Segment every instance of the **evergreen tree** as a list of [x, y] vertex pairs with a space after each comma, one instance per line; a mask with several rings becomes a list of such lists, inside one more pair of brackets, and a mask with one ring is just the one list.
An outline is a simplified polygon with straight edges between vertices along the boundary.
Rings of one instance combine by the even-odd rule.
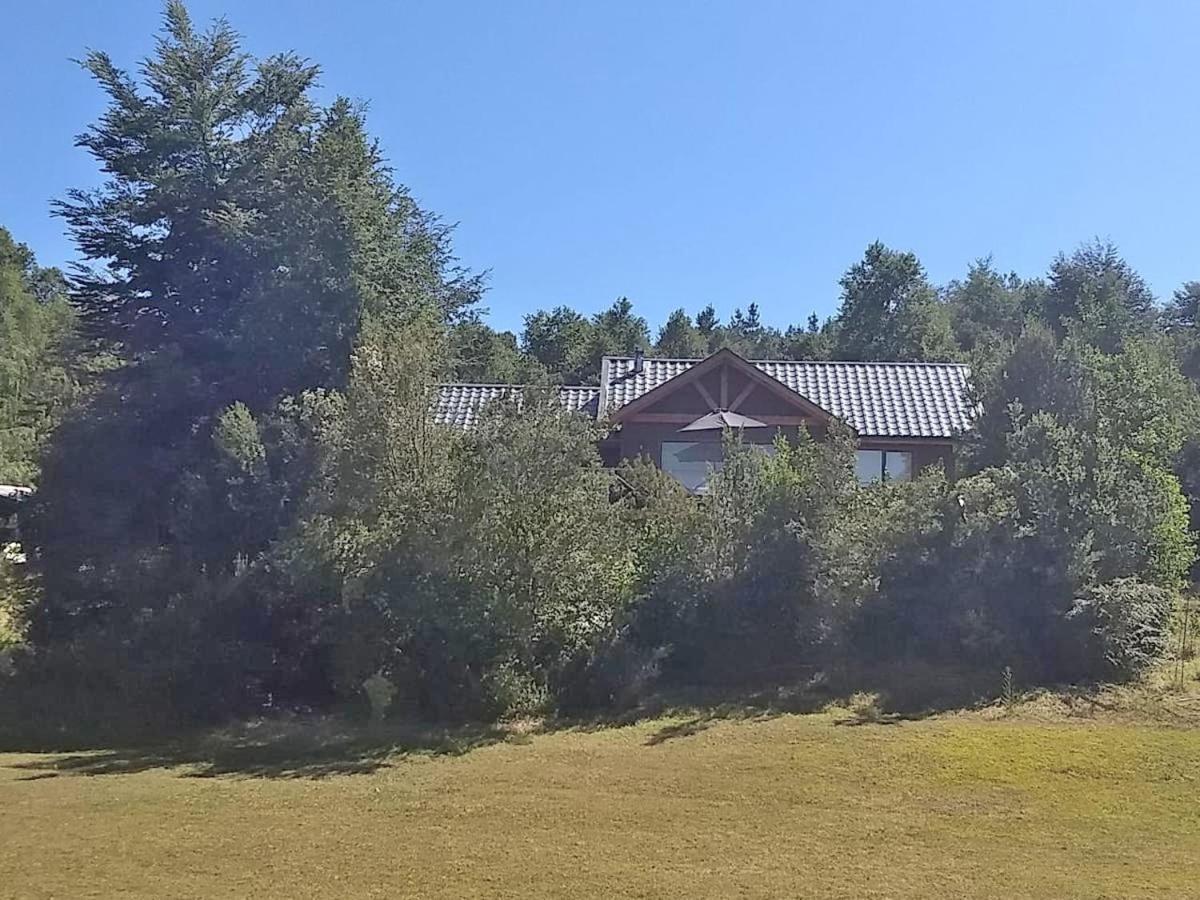
[[[75, 190], [58, 207], [86, 259], [74, 274], [74, 291], [88, 328], [118, 351], [124, 364], [106, 376], [91, 402], [63, 427], [49, 455], [31, 526], [48, 592], [37, 624], [42, 635], [68, 633], [109, 611], [154, 607], [189, 594], [197, 579], [221, 577], [264, 550], [271, 528], [230, 528], [228, 517], [213, 511], [234, 506], [245, 519], [278, 524], [288, 499], [275, 497], [276, 507], [262, 511], [232, 495], [214, 432], [224, 412], [240, 402], [255, 419], [270, 414], [283, 397], [344, 384], [352, 348], [363, 316], [399, 321], [424, 308], [443, 321], [458, 317], [476, 299], [479, 283], [456, 268], [445, 229], [394, 183], [366, 129], [361, 112], [342, 99], [323, 110], [309, 96], [318, 68], [290, 54], [254, 60], [240, 50], [238, 36], [222, 21], [203, 33], [194, 28], [181, 2], [169, 2], [156, 52], [144, 65], [140, 80], [118, 69], [107, 55], [93, 51], [83, 63], [108, 96], [108, 109], [79, 140], [110, 177], [98, 190]], [[237, 535], [256, 534], [248, 546]]]
[[625, 297], [620, 297], [607, 309], [595, 315], [592, 320], [591, 342], [589, 348], [589, 362], [598, 372], [600, 358], [605, 355], [629, 355], [638, 349], [647, 350], [651, 343], [646, 319], [634, 314], [632, 301]]
[[655, 345], [655, 352], [661, 356], [677, 358], [698, 358], [707, 355], [708, 343], [705, 337], [693, 323], [691, 318], [684, 309], [678, 309], [671, 313], [666, 322], [659, 332], [658, 339]]
[[535, 360], [547, 371], [567, 381], [573, 381], [592, 368], [589, 355], [593, 339], [592, 332], [593, 326], [583, 315], [565, 306], [560, 306], [550, 311], [540, 310], [525, 317], [521, 341], [522, 350]]
[[832, 357], [834, 338], [828, 323], [823, 326], [815, 313], [810, 315], [804, 327], [794, 325], [789, 327], [783, 336], [783, 347], [782, 358], [800, 360], [826, 360]]
[[1071, 332], [1107, 352], [1117, 352], [1128, 339], [1146, 335], [1152, 330], [1156, 314], [1153, 295], [1141, 277], [1121, 256], [1114, 244], [1096, 241], [1083, 246], [1069, 256], [1059, 254], [1051, 267], [1047, 288], [1042, 299], [1041, 315], [1059, 337]]
[[75, 383], [68, 371], [65, 349], [74, 327], [74, 315], [65, 298], [65, 286], [58, 270], [40, 268], [28, 248], [13, 241], [8, 231], [0, 227], [0, 349], [0, 458], [0, 483], [27, 485], [37, 480], [37, 454], [75, 392]]
[[1183, 329], [1195, 329], [1200, 323], [1200, 281], [1191, 281], [1184, 284], [1181, 288], [1177, 289], [1163, 311], [1162, 316], [1163, 325], [1169, 331], [1175, 331]]
[[709, 338], [710, 349], [728, 348], [748, 359], [768, 359], [779, 358], [786, 353], [784, 335], [777, 329], [763, 324], [758, 304], [750, 302], [745, 311], [737, 307], [727, 325], [715, 327]]
[[1200, 383], [1200, 282], [1191, 281], [1185, 284], [1175, 292], [1161, 313], [1160, 323], [1173, 347], [1176, 358], [1184, 374], [1195, 383]]
[[945, 291], [955, 340], [961, 349], [968, 352], [987, 349], [1013, 340], [1020, 334], [1030, 304], [1029, 295], [1037, 286], [1024, 284], [1016, 275], [1002, 275], [993, 267], [990, 259], [981, 259], [972, 264], [965, 280], [952, 282]]
[[841, 305], [837, 318], [838, 342], [835, 352], [839, 358], [854, 360], [948, 360], [956, 355], [948, 311], [938, 299], [917, 257], [910, 252], [897, 252], [876, 241], [868, 247], [862, 260], [851, 267], [841, 279], [842, 292]]
[[478, 383], [520, 384], [543, 379], [547, 372], [535, 359], [521, 351], [516, 336], [511, 332], [497, 332], [476, 317], [471, 317], [453, 326], [449, 334], [450, 356], [449, 368], [454, 380]]
[[707, 340], [711, 341], [716, 331], [720, 324], [719, 318], [712, 304], [708, 304], [696, 315], [696, 327], [698, 332]]

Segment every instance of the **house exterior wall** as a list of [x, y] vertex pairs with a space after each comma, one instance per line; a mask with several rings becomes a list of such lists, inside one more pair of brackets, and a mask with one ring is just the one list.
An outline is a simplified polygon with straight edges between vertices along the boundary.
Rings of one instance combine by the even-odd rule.
[[[729, 367], [724, 367], [707, 374], [696, 383], [683, 383], [655, 403], [629, 416], [602, 449], [606, 463], [645, 456], [661, 468], [663, 441], [721, 441], [720, 431], [679, 432], [685, 425], [715, 408], [733, 409], [738, 413], [767, 422], [770, 427], [747, 429], [743, 433], [743, 440], [750, 443], [772, 443], [778, 433], [794, 441], [800, 427], [806, 427], [815, 438], [822, 439], [828, 433], [824, 419], [798, 409], [796, 403], [761, 384], [753, 383], [746, 375]], [[952, 475], [953, 442], [946, 440], [879, 438], [864, 436], [859, 439], [859, 448], [911, 452], [914, 473], [939, 463]]]
[[[635, 423], [626, 423], [619, 433], [619, 459], [634, 459], [640, 456], [646, 456], [658, 466], [662, 466], [661, 449], [663, 441], [707, 441], [720, 442], [723, 434], [719, 431], [689, 432], [680, 433], [679, 429], [686, 423]], [[768, 428], [745, 430], [743, 440], [747, 443], [772, 443], [778, 433], [782, 433], [791, 440], [796, 440], [798, 428], [794, 426], [780, 426]]]
[[[661, 468], [661, 446], [664, 441], [721, 441], [721, 432], [680, 432], [681, 424], [634, 422], [625, 424], [615, 437], [607, 455], [606, 464], [614, 464], [621, 459], [632, 460], [644, 455]], [[923, 440], [875, 439], [868, 436], [860, 439], [857, 446], [861, 449], [879, 449], [912, 453], [914, 473], [939, 464], [952, 476], [954, 463], [954, 444], [949, 441]], [[778, 426], [770, 428], [746, 430], [742, 439], [748, 443], [772, 443], [778, 433], [795, 442], [799, 429], [795, 426]], [[824, 428], [812, 428], [813, 436], [822, 440], [826, 432]]]

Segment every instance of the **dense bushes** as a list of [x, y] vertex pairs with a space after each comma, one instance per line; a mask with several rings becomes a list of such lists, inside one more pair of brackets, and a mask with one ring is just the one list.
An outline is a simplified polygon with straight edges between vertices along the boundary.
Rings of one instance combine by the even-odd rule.
[[847, 435], [834, 434], [827, 442], [816, 442], [803, 433], [795, 446], [780, 439], [770, 455], [727, 436], [726, 463], [702, 499], [681, 504], [675, 492], [664, 488], [651, 493], [641, 523], [644, 554], [641, 569], [641, 600], [635, 614], [639, 639], [648, 645], [672, 648], [667, 663], [674, 676], [691, 680], [746, 681], [812, 664], [813, 652], [830, 631], [830, 603], [825, 581], [843, 546], [834, 538], [839, 515], [857, 493], [853, 473], [853, 450]]
[[670, 558], [659, 561], [637, 613], [638, 637], [645, 645], [670, 647], [665, 673], [690, 681], [790, 678], [814, 668], [863, 667], [890, 660], [999, 671], [1009, 665], [1031, 683], [1123, 678], [1135, 674], [1162, 650], [1171, 593], [1181, 586], [1193, 553], [1183, 498], [1173, 477], [1124, 452], [1109, 453], [1043, 412], [1012, 431], [1008, 462], [952, 483], [937, 469], [909, 483], [858, 487], [853, 481], [848, 447], [806, 441], [768, 457], [740, 449], [693, 512], [679, 523]]
[[532, 388], [494, 404], [475, 430], [464, 435], [433, 426], [427, 417], [440, 349], [438, 331], [427, 322], [413, 322], [400, 333], [376, 323], [366, 326], [345, 397], [325, 403], [313, 489], [298, 527], [258, 567], [277, 614], [298, 603], [293, 619], [307, 619], [311, 633], [301, 645], [310, 659], [296, 670], [324, 667], [328, 682], [339, 697], [357, 697], [366, 679], [381, 673], [396, 685], [395, 708], [432, 716], [481, 716], [551, 707], [554, 692], [572, 688], [564, 673], [585, 669], [598, 646], [611, 638], [632, 595], [636, 551], [610, 498], [610, 477], [599, 467], [593, 426], [563, 412], [552, 391]]
[[22, 642], [25, 628], [24, 624], [28, 608], [35, 598], [34, 591], [20, 565], [14, 561], [19, 556], [15, 544], [0, 543], [0, 653]]
[[[162, 727], [294, 706], [367, 707], [367, 684], [386, 685], [390, 714], [457, 719], [624, 708], [658, 685], [748, 686], [809, 681], [819, 673], [851, 674], [876, 666], [987, 675], [1009, 668], [1026, 684], [1133, 677], [1162, 653], [1171, 605], [1195, 557], [1187, 502], [1174, 471], [1188, 434], [1196, 395], [1158, 343], [1133, 337], [1115, 354], [1030, 323], [1005, 347], [992, 347], [976, 382], [984, 412], [954, 475], [935, 469], [910, 482], [859, 486], [854, 475], [853, 435], [778, 441], [768, 453], [727, 434], [725, 465], [698, 498], [644, 460], [606, 471], [598, 463], [596, 425], [561, 408], [552, 387], [533, 385], [493, 403], [467, 433], [437, 427], [427, 415], [447, 356], [445, 320], [430, 306], [407, 311], [363, 317], [343, 388], [317, 387], [286, 397], [264, 412], [235, 401], [188, 428], [199, 449], [175, 483], [169, 532], [141, 534], [155, 549], [137, 554], [116, 544], [88, 554], [67, 571], [50, 568], [65, 556], [33, 556], [43, 590], [21, 617], [33, 641], [13, 654], [15, 673], [0, 680], [0, 699], [10, 720], [35, 719], [40, 729]], [[82, 506], [101, 518], [90, 529], [118, 538], [97, 507]], [[58, 440], [78, 440], [69, 422]], [[58, 502], [52, 489], [37, 504]]]
[[[855, 628], [860, 640], [875, 641], [875, 653], [887, 653], [889, 648], [922, 658], [947, 661], [985, 658], [1000, 666], [1011, 664], [1029, 678], [1047, 680], [1097, 678], [1129, 673], [1127, 667], [1110, 670], [1107, 653], [1080, 654], [1088, 630], [1076, 616], [1077, 602], [1118, 579], [1141, 578], [1170, 590], [1180, 586], [1193, 554], [1183, 499], [1175, 479], [1122, 452], [1115, 452], [1040, 413], [1011, 434], [1009, 462], [950, 485], [928, 478], [899, 490], [897, 500], [909, 507], [904, 516], [917, 527], [902, 530], [903, 544], [882, 561], [877, 599], [865, 609]], [[921, 522], [937, 521], [935, 527], [919, 538]]]
[[0, 484], [31, 484], [37, 477], [36, 455], [79, 389], [67, 358], [76, 318], [66, 296], [66, 281], [58, 270], [39, 267], [30, 249], [14, 241], [8, 231], [0, 226], [0, 410]]
[[[552, 391], [534, 386], [493, 404], [467, 434], [434, 426], [427, 415], [441, 358], [442, 334], [435, 321], [418, 316], [399, 325], [366, 322], [345, 392], [309, 392], [259, 420], [244, 407], [230, 406], [214, 431], [227, 529], [243, 528], [284, 501], [298, 505], [295, 522], [253, 556], [194, 582], [193, 590], [106, 617], [71, 640], [34, 648], [0, 691], [28, 703], [69, 710], [77, 722], [131, 714], [135, 720], [189, 723], [278, 706], [345, 704], [366, 710], [366, 683], [383, 677], [391, 686], [390, 714], [454, 719], [624, 708], [660, 684], [742, 686], [807, 681], [819, 672], [851, 672], [885, 664], [995, 674], [1009, 666], [1027, 684], [1131, 677], [1162, 653], [1171, 605], [1194, 557], [1185, 498], [1161, 456], [1177, 448], [1173, 440], [1116, 443], [1105, 431], [1082, 428], [1068, 410], [1011, 411], [991, 464], [953, 480], [938, 468], [906, 483], [858, 485], [850, 434], [776, 442], [770, 454], [727, 435], [726, 462], [703, 497], [692, 497], [644, 460], [607, 472], [598, 465], [594, 426], [559, 407]], [[1106, 372], [1083, 364], [1076, 372], [1078, 392], [1103, 396]]]
[[985, 413], [957, 481], [935, 469], [908, 483], [858, 487], [852, 478], [850, 442], [836, 438], [819, 444], [805, 439], [768, 457], [736, 447], [708, 495], [683, 512], [667, 503], [648, 504], [659, 520], [644, 525], [643, 597], [635, 612], [638, 638], [647, 646], [670, 647], [663, 672], [690, 681], [793, 676], [810, 668], [859, 668], [886, 661], [999, 671], [1008, 665], [1030, 683], [1129, 678], [1162, 651], [1171, 597], [1184, 585], [1195, 553], [1186, 499], [1172, 470], [1195, 408], [1195, 392], [1157, 344], [1132, 338], [1119, 353], [1106, 354], [1071, 338], [1060, 342], [1048, 330], [1031, 323], [1007, 350], [990, 348], [991, 366], [978, 381]]

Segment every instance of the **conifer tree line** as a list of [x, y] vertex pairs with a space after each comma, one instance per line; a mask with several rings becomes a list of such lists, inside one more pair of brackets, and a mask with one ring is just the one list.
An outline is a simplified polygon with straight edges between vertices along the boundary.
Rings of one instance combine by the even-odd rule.
[[[484, 279], [455, 259], [451, 230], [399, 184], [355, 102], [314, 100], [317, 66], [291, 53], [252, 59], [224, 21], [202, 29], [172, 0], [153, 56], [132, 73], [100, 51], [82, 61], [108, 105], [78, 139], [105, 176], [99, 188], [69, 191], [54, 207], [79, 246], [69, 273], [39, 267], [18, 236], [0, 233], [0, 482], [37, 487], [20, 506], [21, 551], [0, 558], [0, 730], [160, 729], [289, 707], [361, 708], [365, 681], [380, 675], [396, 688], [391, 714], [446, 718], [615, 710], [669, 685], [794, 683], [818, 670], [849, 684], [882, 666], [924, 666], [991, 677], [1008, 666], [1030, 685], [1132, 678], [1165, 652], [1172, 609], [1191, 578], [1200, 508], [1200, 281], [1159, 299], [1113, 245], [1095, 240], [1052, 258], [1044, 276], [1021, 278], [980, 259], [949, 285], [932, 285], [916, 255], [874, 243], [844, 272], [835, 315], [775, 329], [752, 302], [726, 316], [712, 306], [674, 312], [654, 331], [626, 297], [594, 316], [563, 306], [528, 313], [519, 334], [495, 332], [483, 318]], [[908, 483], [859, 486], [847, 434], [752, 455], [730, 438], [725, 466], [704, 498], [694, 498], [643, 460], [605, 471], [595, 452], [601, 426], [561, 410], [551, 385], [596, 382], [601, 356], [634, 350], [691, 359], [728, 346], [747, 358], [970, 362], [980, 414], [954, 473], [931, 471]], [[497, 402], [468, 433], [438, 428], [427, 415], [437, 383], [448, 380], [529, 384], [522, 408]]]

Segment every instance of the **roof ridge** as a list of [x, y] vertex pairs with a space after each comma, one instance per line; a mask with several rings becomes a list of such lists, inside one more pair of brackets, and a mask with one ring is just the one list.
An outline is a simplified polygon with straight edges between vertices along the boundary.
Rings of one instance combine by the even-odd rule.
[[[933, 366], [969, 368], [969, 363], [949, 361], [898, 361], [876, 360], [833, 360], [755, 359], [745, 358], [746, 362], [753, 364], [767, 363], [776, 364], [791, 364], [795, 365], [806, 364], [849, 366]], [[676, 357], [644, 356], [644, 362], [683, 362], [696, 364], [703, 361], [709, 357], [680, 358]], [[632, 361], [636, 358], [629, 356], [606, 356], [602, 359]]]
[[[535, 386], [529, 383], [476, 382], [447, 381], [449, 382], [438, 382], [437, 387], [478, 387], [501, 388], [524, 388]], [[567, 384], [557, 385], [551, 384], [544, 386], [565, 389], [579, 389], [600, 391], [600, 387], [596, 385], [585, 385]]]
[[945, 361], [899, 361], [877, 360], [872, 361], [864, 360], [747, 360], [754, 363], [809, 364], [859, 366], [941, 366], [969, 367], [968, 363]]

